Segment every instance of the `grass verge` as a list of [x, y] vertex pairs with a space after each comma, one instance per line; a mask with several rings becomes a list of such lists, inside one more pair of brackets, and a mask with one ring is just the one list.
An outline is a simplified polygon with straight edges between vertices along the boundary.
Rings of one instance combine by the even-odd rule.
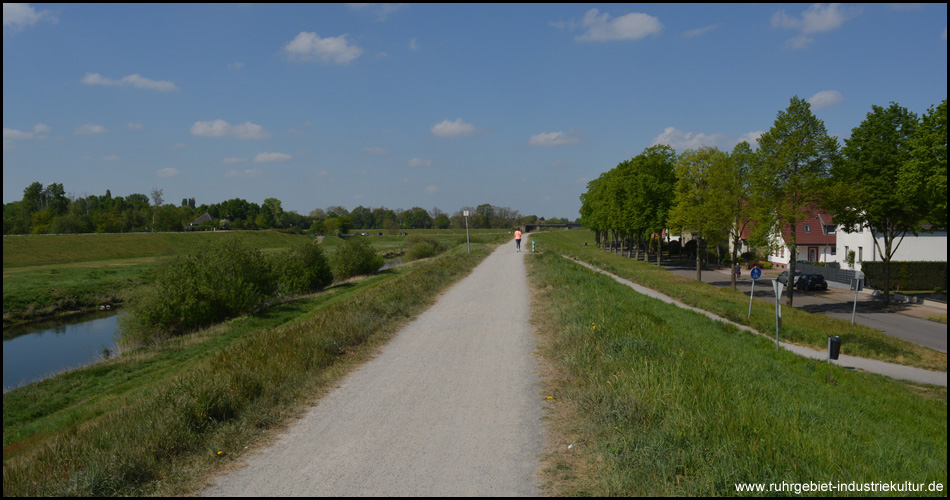
[[[754, 301], [750, 319], [748, 296], [739, 291], [718, 287], [673, 275], [664, 269], [602, 250], [593, 245], [593, 234], [587, 231], [570, 231], [538, 234], [531, 237], [546, 251], [554, 251], [580, 259], [602, 269], [676, 299], [686, 304], [706, 310], [731, 321], [749, 326], [760, 332], [775, 332], [775, 305], [759, 300]], [[947, 355], [885, 334], [879, 330], [822, 315], [783, 307], [781, 340], [820, 350], [827, 349], [828, 336], [840, 336], [842, 341], [840, 353], [937, 371], [947, 372]], [[584, 241], [592, 243], [585, 247]]]
[[[396, 276], [326, 304], [317, 311], [290, 314], [297, 319], [277, 327], [242, 329], [213, 349], [204, 348], [183, 356], [182, 361], [139, 373], [134, 389], [121, 393], [123, 374], [120, 369], [113, 384], [46, 407], [42, 397], [20, 389], [4, 395], [4, 496], [92, 496], [156, 494], [169, 495], [190, 493], [205, 474], [238, 457], [267, 431], [278, 427], [342, 375], [344, 367], [366, 357], [410, 319], [428, 307], [441, 291], [468, 274], [491, 250], [484, 245], [473, 245], [471, 255], [462, 247], [414, 265]], [[24, 427], [38, 420], [31, 412], [47, 414], [52, 426], [20, 431], [18, 439], [8, 441], [8, 411], [18, 405]], [[127, 355], [143, 357], [130, 365], [133, 370], [162, 355], [152, 352], [179, 349], [163, 342], [144, 351]], [[81, 371], [72, 380], [76, 387], [58, 389], [81, 391], [85, 380], [98, 380], [99, 373]], [[207, 343], [229, 334], [228, 325], [250, 320], [243, 318], [212, 328]], [[84, 412], [75, 408], [111, 399], [115, 401]], [[189, 336], [173, 341], [189, 343]], [[43, 443], [30, 447], [31, 440]]]
[[539, 337], [539, 350], [548, 376], [548, 393], [554, 396], [550, 418], [551, 448], [545, 458], [542, 476], [549, 493], [560, 496], [738, 496], [737, 483], [851, 483], [889, 482], [938, 483], [947, 488], [947, 449], [946, 388], [920, 387], [871, 374], [859, 373], [776, 350], [770, 340], [633, 292], [619, 283], [551, 253], [530, 255], [526, 260], [533, 293], [532, 319]]

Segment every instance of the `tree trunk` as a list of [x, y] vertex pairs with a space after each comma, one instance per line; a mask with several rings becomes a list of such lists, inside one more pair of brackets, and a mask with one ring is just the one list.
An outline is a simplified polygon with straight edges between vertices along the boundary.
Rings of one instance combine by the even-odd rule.
[[696, 247], [696, 280], [701, 282], [701, 272], [702, 264], [701, 259], [702, 253], [701, 249], [702, 239], [703, 238], [697, 237], [696, 242], [697, 242]]

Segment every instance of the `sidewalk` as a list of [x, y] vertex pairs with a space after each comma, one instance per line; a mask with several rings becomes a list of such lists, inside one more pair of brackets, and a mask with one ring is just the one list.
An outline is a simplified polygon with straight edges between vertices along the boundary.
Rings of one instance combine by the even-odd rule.
[[[831, 362], [845, 368], [857, 369], [894, 378], [916, 382], [947, 387], [947, 372], [937, 372], [875, 360], [844, 355], [840, 355], [838, 360]], [[576, 263], [595, 271], [612, 277], [616, 281], [632, 288], [637, 292], [683, 308], [694, 311], [716, 320], [731, 324], [740, 329], [768, 337], [757, 331], [747, 326], [738, 324], [717, 316], [707, 311], [683, 304], [654, 290], [644, 287], [578, 260], [574, 260], [564, 256]], [[827, 361], [828, 355], [826, 350], [818, 351], [808, 348], [779, 341], [779, 345], [790, 352], [816, 360]]]

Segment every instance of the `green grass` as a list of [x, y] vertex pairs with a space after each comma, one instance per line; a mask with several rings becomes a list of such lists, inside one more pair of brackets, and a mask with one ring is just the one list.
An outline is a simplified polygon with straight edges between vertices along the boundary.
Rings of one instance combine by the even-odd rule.
[[[706, 310], [731, 321], [749, 326], [760, 332], [775, 332], [775, 306], [764, 301], [754, 301], [751, 318], [749, 318], [749, 297], [741, 292], [680, 277], [654, 265], [641, 262], [599, 249], [594, 244], [593, 234], [588, 231], [562, 231], [531, 236], [541, 250], [573, 256], [600, 268], [676, 299], [686, 304]], [[781, 340], [821, 350], [826, 349], [828, 336], [839, 336], [842, 340], [841, 353], [944, 372], [948, 369], [946, 353], [940, 353], [885, 334], [873, 328], [795, 309], [783, 308]]]
[[[242, 455], [246, 447], [260, 441], [265, 433], [280, 426], [329, 387], [353, 363], [363, 359], [413, 316], [428, 307], [443, 290], [469, 273], [491, 250], [484, 245], [474, 245], [471, 254], [458, 247], [437, 258], [421, 261], [367, 286], [355, 285], [334, 298], [272, 308], [262, 316], [237, 319], [206, 331], [127, 354], [111, 361], [4, 394], [4, 496], [187, 494], [199, 483], [204, 474]], [[83, 388], [94, 383], [103, 384], [90, 390]]]
[[550, 494], [588, 496], [736, 496], [735, 483], [912, 481], [918, 483], [941, 482], [946, 493], [947, 447], [946, 388], [920, 388], [877, 375], [855, 372], [776, 350], [772, 341], [634, 292], [627, 287], [549, 252], [526, 258], [533, 292], [533, 319], [553, 401], [549, 416], [552, 448], [545, 458], [543, 477]]
[[250, 247], [267, 251], [283, 248], [309, 237], [269, 231], [237, 231], [231, 232], [157, 233], [3, 236], [3, 329], [31, 322], [79, 312], [87, 312], [102, 304], [120, 305], [127, 300], [132, 290], [146, 281], [148, 268], [157, 259], [192, 250], [212, 239], [237, 238]]

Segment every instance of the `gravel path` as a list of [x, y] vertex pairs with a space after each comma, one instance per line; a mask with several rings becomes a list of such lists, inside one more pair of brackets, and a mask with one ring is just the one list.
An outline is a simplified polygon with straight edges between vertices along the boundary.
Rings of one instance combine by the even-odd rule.
[[271, 446], [246, 459], [246, 466], [217, 480], [216, 484], [201, 493], [207, 496], [480, 496], [538, 495], [539, 455], [543, 449], [542, 402], [529, 320], [530, 304], [522, 253], [515, 253], [513, 241], [499, 248], [468, 276], [443, 295], [437, 303], [398, 334], [377, 357], [348, 376], [339, 387], [327, 395]]

